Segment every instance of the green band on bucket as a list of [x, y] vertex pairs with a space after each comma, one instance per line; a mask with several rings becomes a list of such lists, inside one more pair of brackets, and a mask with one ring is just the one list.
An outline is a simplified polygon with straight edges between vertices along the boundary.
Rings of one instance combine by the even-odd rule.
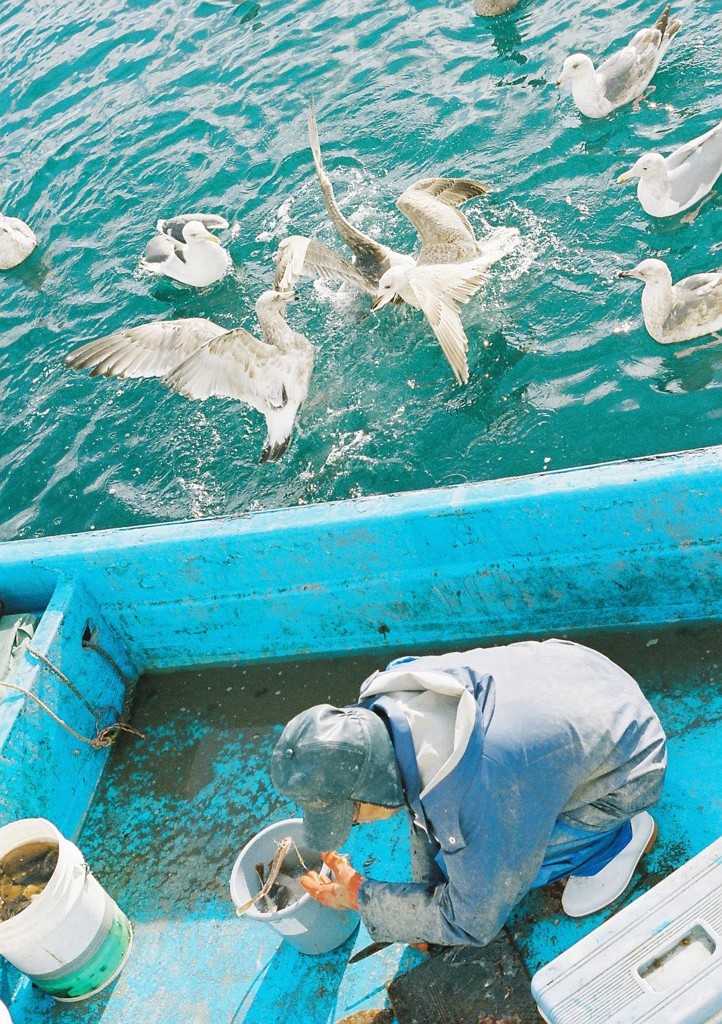
[[120, 913], [115, 916], [107, 936], [91, 959], [80, 968], [60, 978], [29, 977], [37, 986], [50, 995], [62, 999], [75, 999], [89, 996], [107, 984], [119, 970], [127, 953], [131, 938], [131, 930], [127, 919], [124, 914]]

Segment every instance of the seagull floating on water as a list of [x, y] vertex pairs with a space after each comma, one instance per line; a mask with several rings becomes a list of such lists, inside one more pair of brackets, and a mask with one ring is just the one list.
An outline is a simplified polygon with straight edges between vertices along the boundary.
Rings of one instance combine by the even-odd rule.
[[205, 287], [221, 279], [231, 266], [231, 257], [216, 236], [211, 233], [212, 229], [222, 230], [228, 228], [228, 221], [222, 217], [210, 214], [186, 214], [174, 218], [157, 220], [156, 228], [158, 233], [149, 241], [140, 265], [146, 271], [171, 278], [182, 283], [198, 287]]
[[259, 296], [254, 307], [264, 336], [259, 340], [242, 327], [226, 330], [208, 319], [194, 318], [154, 322], [122, 330], [82, 346], [64, 357], [65, 364], [77, 370], [89, 369], [91, 377], [147, 378], [156, 376], [166, 386], [188, 398], [202, 400], [214, 396], [230, 398], [243, 402], [262, 413], [266, 419], [267, 435], [260, 462], [272, 462], [280, 458], [288, 448], [297, 411], [307, 395], [314, 362], [314, 347], [305, 337], [292, 329], [285, 320], [286, 305], [293, 293], [268, 290]]
[[34, 233], [26, 223], [17, 218], [0, 215], [0, 270], [11, 269], [23, 262], [33, 251], [37, 244], [37, 239]]
[[670, 7], [668, 4], [653, 27], [639, 30], [627, 45], [595, 68], [590, 57], [582, 53], [576, 53], [566, 58], [561, 75], [555, 84], [560, 85], [567, 81], [571, 82], [573, 100], [581, 113], [591, 118], [602, 118], [613, 110], [628, 103], [639, 100], [654, 75], [661, 60], [681, 25], [679, 20], [669, 18]]
[[474, 9], [476, 14], [483, 17], [495, 17], [512, 9], [517, 6], [520, 0], [474, 0]]
[[631, 270], [620, 272], [619, 277], [640, 279], [644, 284], [642, 295], [642, 309], [646, 328], [651, 337], [660, 344], [685, 342], [709, 334], [715, 334], [716, 341], [677, 353], [679, 357], [700, 349], [722, 344], [722, 339], [715, 332], [722, 330], [722, 273], [716, 272], [692, 275], [673, 284], [671, 272], [665, 262], [656, 258], [647, 258]]
[[[667, 157], [655, 152], [642, 155], [630, 169], [619, 176], [616, 181], [622, 183], [639, 177], [637, 193], [641, 205], [648, 214], [657, 217], [671, 216], [686, 210], [708, 194], [722, 172], [722, 121], [717, 126], [675, 150]], [[691, 222], [696, 218], [699, 208], [694, 215], [686, 217]]]
[[488, 193], [488, 187], [472, 179], [452, 178], [430, 178], [415, 183], [399, 197], [396, 204], [418, 231], [422, 244], [418, 258], [398, 252], [366, 235], [349, 222], [340, 211], [322, 161], [313, 107], [308, 115], [312, 152], [328, 213], [340, 236], [353, 253], [353, 263], [319, 243], [296, 235], [281, 242], [277, 263], [276, 287], [291, 287], [301, 272], [327, 278], [337, 277], [355, 284], [375, 300], [371, 308], [378, 309], [390, 302], [403, 301], [423, 311], [459, 383], [468, 382], [467, 339], [459, 316], [458, 303], [466, 303], [484, 280], [484, 271], [519, 245], [519, 232], [513, 228], [497, 228], [481, 241], [476, 239], [471, 225], [458, 206], [470, 199]]

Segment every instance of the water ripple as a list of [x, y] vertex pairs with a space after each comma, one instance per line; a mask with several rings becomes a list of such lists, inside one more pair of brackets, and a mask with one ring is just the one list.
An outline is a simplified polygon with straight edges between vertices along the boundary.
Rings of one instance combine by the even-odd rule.
[[[508, 17], [492, 20], [474, 18], [470, 0], [393, 0], [376, 8], [360, 2], [253, 0], [118, 0], [21, 3], [11, 0], [4, 7], [0, 71], [5, 153], [0, 179], [1, 208], [32, 223], [41, 245], [27, 263], [0, 278], [0, 401], [0, 538], [213, 515], [490, 478], [721, 441], [722, 358], [714, 348], [683, 361], [653, 343], [642, 326], [638, 287], [615, 276], [647, 255], [662, 255], [676, 277], [717, 267], [722, 201], [709, 202], [695, 225], [648, 219], [630, 187], [614, 180], [645, 149], [669, 149], [704, 131], [720, 118], [719, 24], [710, 3], [675, 5], [684, 26], [656, 76], [656, 92], [637, 114], [628, 107], [599, 122], [586, 120], [554, 85], [566, 54], [582, 49], [603, 56], [649, 17], [642, 1], [526, 0]], [[478, 234], [507, 223], [521, 231], [521, 248], [494, 268], [486, 285], [463, 312], [470, 343], [471, 383], [459, 389], [419, 311], [394, 308], [371, 314], [368, 301], [341, 287], [303, 282], [289, 318], [318, 346], [314, 380], [289, 453], [275, 466], [260, 466], [263, 418], [232, 401], [188, 402], [152, 381], [93, 381], [64, 369], [61, 356], [85, 339], [149, 319], [201, 316], [256, 331], [253, 301], [271, 283], [277, 243], [289, 232], [308, 233], [343, 251], [327, 219], [308, 151], [305, 112], [310, 95], [316, 99], [324, 155], [342, 208], [361, 229], [403, 251], [414, 252], [418, 237], [394, 204], [401, 191], [418, 178], [441, 174], [475, 176], [494, 191], [466, 208]], [[157, 217], [199, 208], [227, 215], [235, 272], [211, 288], [195, 291], [139, 273], [138, 260]]]

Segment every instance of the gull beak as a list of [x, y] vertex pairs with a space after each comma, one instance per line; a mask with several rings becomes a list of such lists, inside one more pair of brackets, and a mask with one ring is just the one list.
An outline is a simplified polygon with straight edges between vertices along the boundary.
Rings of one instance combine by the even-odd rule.
[[616, 178], [616, 183], [624, 183], [629, 181], [634, 178], [634, 174], [630, 171], [626, 171], [620, 175]]
[[393, 296], [391, 292], [387, 292], [377, 296], [373, 301], [371, 307], [371, 311], [376, 311], [390, 302]]
[[566, 77], [565, 73], [563, 73], [556, 79], [555, 84], [558, 88], [560, 86], [566, 81]]
[[216, 244], [220, 244], [220, 240], [216, 236], [209, 232], [208, 232], [203, 236], [204, 240], [216, 243]]
[[620, 278], [630, 278], [636, 276], [633, 270], [627, 270], [625, 271], [620, 271], [617, 276]]

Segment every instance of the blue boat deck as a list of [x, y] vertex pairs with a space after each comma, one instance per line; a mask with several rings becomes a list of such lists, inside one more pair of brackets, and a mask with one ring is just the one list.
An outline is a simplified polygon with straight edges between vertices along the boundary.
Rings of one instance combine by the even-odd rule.
[[[285, 944], [270, 927], [235, 915], [227, 885], [236, 854], [262, 826], [298, 812], [275, 792], [268, 776], [269, 754], [285, 721], [303, 707], [326, 700], [340, 704], [354, 699], [363, 676], [384, 662], [377, 656], [292, 662], [268, 661], [239, 668], [146, 675], [137, 684], [131, 723], [146, 737], [122, 734], [116, 743], [76, 840], [98, 878], [133, 920], [134, 944], [130, 960], [114, 985], [87, 1003], [59, 1004], [27, 983], [17, 994], [12, 1009], [15, 1024], [62, 1021], [66, 1024], [150, 1024], [187, 1021], [196, 1024], [275, 1024], [282, 1021], [329, 1024], [357, 1010], [388, 1005], [385, 984], [421, 961], [421, 953], [395, 945], [355, 965], [348, 965], [349, 954], [369, 943], [363, 927], [339, 950], [316, 957], [304, 956]], [[664, 797], [657, 811], [660, 839], [621, 905], [646, 889], [722, 834], [722, 784], [719, 773], [719, 722], [722, 717], [722, 632], [718, 626], [631, 630], [571, 637], [602, 650], [634, 674], [660, 716], [669, 736], [669, 767]], [[509, 930], [531, 974], [605, 918], [606, 914], [575, 921], [561, 915], [559, 890], [552, 887], [531, 893], [517, 909]], [[347, 848], [355, 864], [372, 876], [406, 878], [406, 827], [400, 818], [354, 831]], [[0, 966], [0, 997], [8, 998], [17, 975]]]

